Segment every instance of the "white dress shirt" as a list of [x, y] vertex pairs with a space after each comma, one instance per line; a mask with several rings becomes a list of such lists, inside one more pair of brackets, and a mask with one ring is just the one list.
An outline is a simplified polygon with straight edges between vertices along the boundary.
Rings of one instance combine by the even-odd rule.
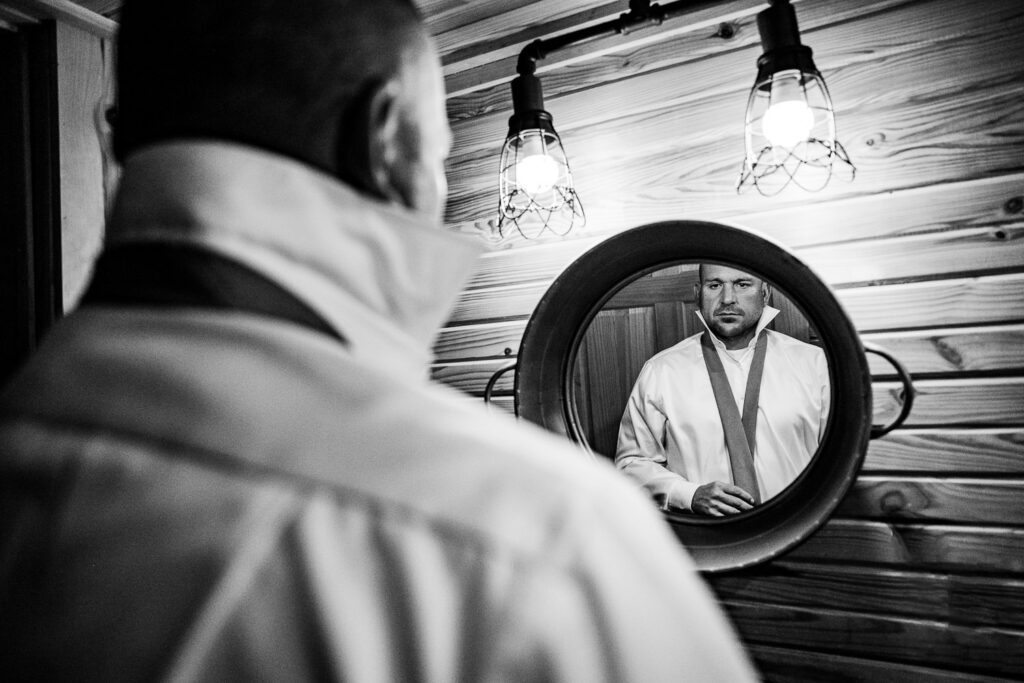
[[589, 461], [564, 440], [471, 403], [455, 391], [428, 381], [424, 369], [431, 339], [475, 262], [476, 246], [405, 211], [376, 202], [295, 161], [234, 144], [185, 141], [151, 146], [129, 158], [109, 234], [111, 242], [182, 242], [219, 252], [256, 268], [318, 311], [344, 335], [346, 343], [275, 317], [214, 308], [91, 305], [64, 317], [0, 399], [0, 670], [12, 680], [303, 681], [574, 681], [757, 680], [734, 632], [690, 561], [650, 505], [612, 467]]
[[[662, 506], [689, 510], [697, 487], [715, 481], [732, 483], [733, 479], [718, 408], [703, 357], [700, 334], [696, 334], [650, 358], [643, 367], [628, 400], [620, 426], [615, 461], [617, 466], [642, 484]], [[829, 375], [825, 355], [820, 348], [764, 328], [780, 311], [766, 305], [756, 331], [769, 335], [759, 400], [754, 463], [762, 501], [777, 495], [799, 475], [815, 452], [826, 427], [830, 401]], [[712, 332], [711, 337], [721, 359], [738, 408], [742, 415], [747, 376], [753, 359], [756, 333], [746, 348], [730, 351]]]

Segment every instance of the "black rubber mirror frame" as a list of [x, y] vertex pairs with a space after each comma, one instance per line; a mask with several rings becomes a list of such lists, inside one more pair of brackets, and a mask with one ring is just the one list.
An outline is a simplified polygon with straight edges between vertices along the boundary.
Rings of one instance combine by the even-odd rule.
[[713, 572], [741, 569], [776, 557], [802, 542], [827, 519], [854, 481], [865, 455], [871, 430], [872, 406], [871, 378], [860, 336], [828, 286], [793, 254], [771, 240], [746, 229], [713, 222], [680, 220], [649, 224], [620, 233], [596, 245], [566, 268], [542, 297], [526, 327], [516, 362], [515, 403], [517, 415], [586, 446], [575, 411], [572, 377], [578, 346], [594, 315], [614, 293], [641, 275], [680, 262], [716, 262], [750, 270], [784, 290], [819, 331], [829, 367], [832, 395], [829, 424], [819, 450], [806, 469], [786, 490], [752, 511], [726, 518], [709, 518], [666, 512], [666, 519], [702, 571]]

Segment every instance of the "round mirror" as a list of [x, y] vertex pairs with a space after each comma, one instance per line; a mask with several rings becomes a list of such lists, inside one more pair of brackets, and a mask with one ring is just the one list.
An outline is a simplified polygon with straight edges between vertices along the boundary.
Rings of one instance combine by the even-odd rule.
[[[871, 377], [857, 333], [827, 286], [793, 255], [771, 241], [743, 229], [709, 222], [674, 221], [638, 227], [602, 242], [567, 268], [543, 296], [526, 328], [516, 367], [516, 409], [520, 416], [573, 439], [597, 456], [612, 459], [666, 510], [665, 515], [702, 570], [734, 569], [765, 561], [793, 547], [823, 523], [850, 486], [864, 456], [871, 427]], [[727, 447], [729, 432], [737, 444], [746, 432], [758, 443], [751, 485], [753, 497], [720, 515], [700, 488], [717, 481], [735, 485], [744, 481], [736, 472], [735, 448]], [[765, 377], [754, 383], [764, 393], [750, 403], [758, 409], [740, 415], [746, 398], [741, 375]], [[721, 426], [731, 389], [734, 408], [730, 428]], [[699, 359], [721, 357], [719, 387], [714, 387], [715, 368]], [[757, 339], [765, 337], [772, 353], [758, 362]], [[717, 345], [717, 354], [700, 352], [702, 343]]]

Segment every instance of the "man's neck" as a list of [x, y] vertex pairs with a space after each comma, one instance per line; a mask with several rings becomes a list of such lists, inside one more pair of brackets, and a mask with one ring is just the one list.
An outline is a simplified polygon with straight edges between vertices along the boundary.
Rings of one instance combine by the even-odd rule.
[[745, 348], [749, 345], [755, 334], [757, 328], [752, 328], [747, 331], [731, 338], [721, 338], [727, 350], [737, 350]]

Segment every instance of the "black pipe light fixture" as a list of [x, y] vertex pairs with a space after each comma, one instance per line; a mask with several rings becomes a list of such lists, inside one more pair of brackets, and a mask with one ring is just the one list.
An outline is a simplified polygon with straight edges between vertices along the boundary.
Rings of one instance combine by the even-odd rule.
[[[834, 174], [847, 173], [851, 180], [855, 170], [841, 144], [836, 140], [834, 114], [828, 91], [811, 58], [811, 50], [800, 43], [795, 11], [787, 0], [770, 0], [770, 7], [757, 15], [764, 54], [758, 60], [758, 76], [748, 102], [745, 130], [746, 156], [737, 191], [753, 185], [767, 197], [793, 184], [811, 191], [823, 188]], [[500, 160], [498, 233], [502, 239], [514, 229], [525, 239], [537, 238], [548, 232], [561, 237], [586, 224], [586, 218], [559, 134], [555, 131], [551, 114], [545, 110], [540, 79], [535, 74], [537, 62], [552, 53], [576, 43], [606, 35], [625, 34], [710, 5], [709, 0], [680, 0], [661, 6], [648, 0], [629, 0], [630, 10], [617, 18], [551, 38], [534, 41], [523, 48], [517, 63], [518, 76], [512, 81], [513, 111]]]
[[787, 0], [773, 0], [770, 7], [757, 15], [757, 22], [764, 52], [757, 61], [758, 75], [749, 97], [745, 120], [745, 158], [737, 185], [738, 192], [754, 185], [762, 195], [773, 196], [792, 184], [808, 191], [822, 190], [834, 174], [852, 180], [856, 172], [842, 144], [837, 140], [833, 105], [825, 82], [813, 62], [811, 49], [801, 44], [795, 10]]
[[629, 0], [630, 11], [614, 19], [546, 39], [534, 41], [523, 48], [517, 62], [518, 76], [512, 81], [513, 111], [500, 161], [498, 231], [502, 239], [513, 226], [524, 238], [533, 239], [549, 232], [557, 236], [563, 236], [586, 223], [585, 211], [574, 187], [572, 175], [560, 137], [555, 130], [551, 114], [545, 110], [540, 79], [535, 74], [537, 62], [552, 53], [577, 43], [606, 35], [625, 34], [640, 27], [661, 24], [671, 13], [696, 4], [693, 0], [680, 0], [663, 7], [646, 0]]
[[520, 75], [512, 81], [514, 112], [509, 121], [509, 131], [502, 150], [499, 175], [500, 205], [498, 224], [499, 236], [504, 237], [510, 223], [526, 239], [536, 238], [546, 231], [562, 237], [574, 228], [583, 226], [586, 220], [582, 205], [573, 185], [571, 170], [560, 137], [554, 128], [551, 114], [544, 110], [543, 97], [540, 79], [534, 74], [539, 46], [534, 42], [520, 56], [518, 71]]

